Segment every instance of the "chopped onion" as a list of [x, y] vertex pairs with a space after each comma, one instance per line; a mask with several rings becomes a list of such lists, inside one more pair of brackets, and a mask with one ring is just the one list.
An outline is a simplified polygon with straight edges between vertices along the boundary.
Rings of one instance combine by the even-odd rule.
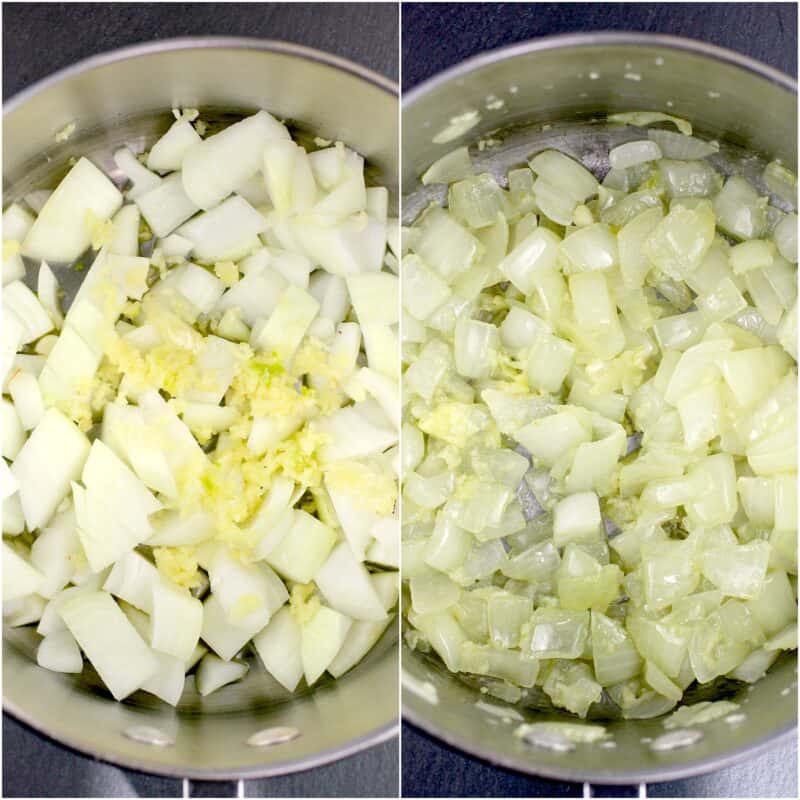
[[719, 145], [715, 142], [707, 142], [682, 133], [659, 129], [650, 129], [647, 137], [658, 145], [664, 158], [684, 160], [693, 160], [707, 157], [719, 152]]
[[186, 194], [197, 207], [206, 210], [214, 207], [224, 199], [239, 185], [258, 171], [261, 166], [264, 150], [268, 143], [277, 140], [289, 140], [289, 134], [285, 127], [266, 112], [262, 110], [189, 147], [183, 154], [181, 178]]
[[778, 161], [772, 161], [766, 165], [762, 176], [765, 184], [769, 190], [787, 203], [793, 208], [797, 208], [797, 176], [795, 175]]
[[[397, 262], [399, 232], [386, 187], [367, 186], [364, 158], [341, 144], [309, 154], [264, 110], [204, 139], [191, 124], [198, 111], [182, 114], [143, 159], [124, 146], [114, 153], [116, 168], [130, 183], [123, 193], [93, 163], [80, 158], [55, 190], [27, 196], [37, 216], [15, 203], [4, 211], [2, 366], [3, 382], [3, 583], [6, 625], [39, 625], [38, 663], [48, 669], [79, 673], [87, 658], [117, 700], [141, 689], [176, 707], [184, 693], [186, 673], [197, 665], [195, 687], [204, 696], [245, 675], [249, 664], [234, 658], [252, 643], [270, 673], [291, 693], [304, 676], [309, 687], [326, 672], [339, 677], [367, 655], [389, 624], [398, 599], [399, 535], [398, 490], [400, 417]], [[36, 294], [28, 288], [22, 256], [67, 263], [91, 248], [91, 265], [64, 316], [56, 271], [42, 260]], [[448, 250], [437, 246], [436, 216], [432, 214], [429, 250], [435, 270], [462, 270]], [[446, 216], [445, 225], [475, 261], [484, 252], [477, 238]]]
[[422, 184], [427, 185], [441, 183], [446, 184], [469, 177], [473, 174], [473, 166], [467, 147], [460, 147], [446, 154], [435, 161], [422, 176]]
[[120, 701], [143, 685], [157, 670], [159, 661], [128, 620], [110, 595], [104, 592], [84, 592], [72, 598], [61, 607], [60, 614], [67, 627], [114, 697]]
[[184, 189], [180, 173], [174, 173], [161, 181], [157, 186], [143, 193], [136, 198], [136, 203], [141, 213], [151, 230], [160, 238], [166, 237], [198, 211], [198, 206], [189, 198]]
[[672, 122], [681, 133], [687, 136], [691, 136], [692, 132], [692, 127], [689, 122], [678, 117], [661, 112], [655, 111], [639, 111], [633, 112], [616, 113], [608, 116], [609, 121], [637, 127], [644, 127], [657, 122], [665, 121]]
[[495, 680], [512, 704], [535, 686], [557, 706], [579, 716], [604, 713], [611, 702], [624, 719], [660, 716], [679, 704], [690, 686], [723, 676], [754, 682], [774, 663], [776, 651], [796, 648], [795, 588], [797, 507], [796, 217], [776, 210], [739, 174], [723, 179], [704, 158], [720, 150], [717, 144], [692, 137], [688, 122], [657, 112], [638, 112], [609, 119], [641, 126], [671, 120], [681, 132], [656, 130], [611, 150], [611, 170], [601, 186], [578, 161], [549, 149], [508, 175], [508, 190], [486, 175], [461, 179], [449, 187], [448, 208], [429, 208], [407, 232], [403, 257], [403, 569], [410, 591], [408, 644], [437, 655], [449, 670]]
[[56, 632], [44, 637], [39, 645], [37, 652], [37, 663], [44, 668], [59, 672], [72, 673], [80, 673], [83, 669], [83, 658], [78, 644], [69, 632], [65, 630]]
[[146, 192], [157, 187], [161, 182], [161, 178], [142, 165], [131, 150], [127, 148], [121, 148], [114, 153], [113, 157], [116, 165], [133, 184], [128, 191], [128, 196], [133, 199]]
[[201, 138], [187, 119], [177, 119], [167, 131], [150, 149], [147, 156], [147, 168], [159, 172], [168, 172], [181, 169], [186, 152], [194, 145], [200, 142]]
[[287, 691], [294, 691], [303, 675], [303, 667], [301, 655], [301, 627], [294, 618], [289, 607], [285, 606], [277, 612], [270, 622], [252, 641], [265, 667]]
[[772, 235], [775, 243], [782, 257], [788, 261], [797, 264], [797, 240], [798, 218], [796, 214], [787, 214], [778, 224], [775, 228]]
[[609, 158], [612, 169], [622, 170], [639, 164], [659, 160], [662, 156], [662, 152], [656, 141], [640, 140], [625, 143], [614, 148], [609, 152]]
[[727, 180], [714, 201], [714, 209], [717, 216], [717, 225], [724, 232], [740, 240], [752, 239], [760, 236], [766, 226], [765, 211], [766, 203], [759, 196], [755, 188], [750, 185], [743, 177], [734, 175]]
[[100, 222], [110, 219], [122, 205], [122, 195], [103, 172], [86, 158], [80, 158], [46, 202], [22, 242], [22, 254], [31, 258], [63, 263], [75, 260], [90, 246], [92, 235], [88, 222], [90, 217]]
[[246, 663], [223, 660], [210, 653], [204, 656], [201, 660], [195, 677], [197, 689], [202, 696], [206, 696], [224, 686], [242, 679], [249, 669]]
[[177, 234], [193, 242], [192, 253], [196, 259], [204, 263], [213, 263], [221, 261], [236, 261], [247, 255], [260, 246], [258, 235], [267, 227], [263, 217], [245, 200], [236, 194], [219, 205], [193, 218], [178, 229]]

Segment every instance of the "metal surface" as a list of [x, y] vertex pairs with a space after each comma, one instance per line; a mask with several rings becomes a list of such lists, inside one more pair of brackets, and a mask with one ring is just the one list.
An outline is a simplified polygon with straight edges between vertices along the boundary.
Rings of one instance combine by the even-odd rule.
[[[522, 164], [534, 153], [552, 146], [574, 155], [601, 176], [608, 168], [607, 149], [632, 134], [603, 120], [608, 113], [638, 110], [661, 110], [690, 119], [699, 135], [719, 140], [722, 146], [714, 165], [723, 172], [738, 171], [755, 180], [767, 159], [780, 158], [793, 169], [797, 169], [796, 83], [781, 73], [735, 53], [683, 39], [635, 34], [588, 34], [546, 38], [487, 53], [443, 73], [407, 93], [403, 105], [403, 219], [409, 223], [430, 200], [442, 201], [443, 187], [420, 187], [419, 176], [436, 158], [460, 145], [469, 144], [478, 169], [502, 177], [510, 166]], [[519, 721], [500, 700], [490, 700], [499, 709], [492, 713], [475, 701], [486, 698], [444, 669], [440, 662], [404, 648], [403, 653], [403, 706], [406, 719], [450, 745], [505, 767], [555, 779], [605, 784], [665, 781], [720, 769], [792, 737], [796, 724], [796, 657], [785, 654], [756, 686], [728, 685], [721, 695], [739, 702], [746, 719], [738, 724], [720, 720], [701, 726], [698, 740], [671, 750], [655, 750], [649, 745], [665, 732], [660, 720], [612, 721], [606, 723], [614, 746], [581, 745], [567, 754], [525, 744], [512, 734]], [[431, 140], [455, 118], [476, 111], [480, 121], [462, 135], [440, 145]], [[513, 708], [527, 719], [575, 719], [560, 712]]]
[[[257, 39], [201, 37], [138, 45], [90, 58], [64, 70], [19, 93], [4, 105], [3, 168], [5, 186], [20, 189], [41, 180], [42, 170], [56, 160], [62, 164], [98, 133], [107, 148], [126, 141], [133, 129], [150, 138], [164, 131], [170, 108], [179, 106], [250, 111], [265, 107], [287, 121], [296, 121], [320, 137], [343, 140], [366, 156], [374, 166], [372, 179], [387, 186], [396, 199], [398, 124], [396, 109], [397, 85], [382, 76], [346, 60], [299, 45]], [[77, 122], [77, 133], [65, 144], [56, 144], [54, 135], [70, 122]]]
[[[211, 122], [264, 107], [301, 133], [346, 141], [366, 157], [371, 181], [389, 186], [396, 208], [397, 140], [397, 88], [392, 82], [350, 62], [299, 46], [261, 40], [204, 38], [167, 41], [133, 47], [92, 58], [65, 70], [17, 95], [4, 108], [3, 166], [6, 202], [34, 188], [48, 188], [64, 173], [69, 156], [89, 154], [112, 174], [110, 152], [125, 143], [139, 151], [153, 142], [170, 125], [172, 106], [198, 107]], [[214, 780], [260, 777], [303, 770], [344, 757], [397, 734], [397, 632], [392, 626], [361, 665], [338, 681], [328, 680], [301, 696], [291, 696], [280, 688], [254, 657], [247, 679], [202, 699], [190, 680], [177, 711], [141, 692], [122, 703], [113, 703], [89, 667], [78, 677], [41, 670], [34, 662], [35, 636], [30, 629], [4, 630], [4, 708], [14, 717], [63, 744], [111, 763], [158, 774]], [[246, 742], [265, 728], [295, 728], [299, 734], [268, 747], [250, 747]], [[55, 133], [74, 121], [77, 130], [67, 143], [55, 144]]]

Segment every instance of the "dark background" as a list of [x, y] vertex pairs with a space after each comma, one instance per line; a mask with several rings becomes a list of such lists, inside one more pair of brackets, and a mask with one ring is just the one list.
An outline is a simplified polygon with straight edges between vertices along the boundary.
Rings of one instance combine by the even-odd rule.
[[797, 4], [748, 2], [730, 3], [589, 3], [404, 3], [402, 9], [402, 81], [405, 90], [470, 56], [516, 42], [559, 33], [611, 30], [665, 33], [697, 39], [744, 53], [792, 75], [797, 74]]
[[[473, 55], [520, 41], [559, 33], [608, 30], [657, 32], [694, 38], [739, 51], [795, 76], [797, 72], [797, 5], [793, 3], [742, 3], [404, 3], [402, 9], [402, 74], [404, 90]], [[583, 786], [528, 777], [507, 770], [495, 768], [449, 748], [405, 723], [403, 727], [403, 795], [409, 797], [582, 797]], [[797, 745], [793, 742], [733, 768], [697, 778], [648, 786], [648, 797], [788, 797], [797, 795]], [[595, 796], [637, 796], [637, 787], [593, 787]]]
[[3, 24], [3, 98], [8, 98], [26, 86], [90, 55], [136, 43], [183, 36], [219, 35], [224, 36], [248, 36], [283, 40], [321, 49], [353, 60], [398, 81], [398, 11], [395, 3], [234, 3], [26, 3], [4, 2], [2, 6]]
[[[357, 4], [339, 3], [218, 3], [3, 3], [3, 98], [8, 98], [34, 82], [89, 55], [144, 41], [192, 35], [250, 36], [291, 41], [341, 55], [396, 80], [398, 76], [398, 7], [392, 3]], [[182, 781], [143, 775], [96, 762], [52, 744], [3, 715], [3, 795], [7, 797], [120, 797], [143, 796], [181, 797]], [[256, 797], [392, 796], [397, 794], [399, 749], [396, 739], [334, 764], [299, 774], [245, 783], [245, 795]], [[235, 785], [204, 787], [209, 796], [235, 793]]]

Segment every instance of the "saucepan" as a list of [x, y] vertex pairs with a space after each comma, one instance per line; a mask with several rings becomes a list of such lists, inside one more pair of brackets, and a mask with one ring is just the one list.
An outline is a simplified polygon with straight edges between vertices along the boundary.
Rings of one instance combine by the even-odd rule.
[[[500, 178], [540, 149], [554, 148], [575, 156], [601, 175], [608, 169], [608, 148], [620, 143], [624, 130], [605, 121], [609, 112], [661, 111], [689, 119], [700, 137], [720, 141], [718, 168], [756, 178], [768, 161], [777, 158], [794, 171], [797, 167], [797, 81], [749, 58], [699, 42], [664, 36], [599, 33], [543, 38], [483, 54], [438, 75], [404, 95], [402, 165], [403, 220], [408, 225], [428, 203], [445, 201], [444, 186], [421, 186], [420, 176], [432, 162], [458, 146], [470, 145], [477, 172], [491, 172]], [[532, 747], [513, 734], [520, 720], [572, 720], [570, 715], [518, 709], [482, 695], [450, 673], [434, 658], [406, 648], [402, 653], [404, 718], [450, 745], [502, 766], [556, 779], [611, 784], [630, 784], [675, 779], [725, 767], [795, 734], [797, 701], [796, 655], [787, 653], [752, 687], [729, 681], [697, 694], [696, 700], [728, 698], [740, 704], [739, 713], [686, 731], [665, 732], [661, 719], [607, 722], [609, 740], [567, 748]]]
[[[365, 156], [370, 181], [388, 187], [397, 213], [398, 123], [396, 84], [353, 63], [315, 50], [281, 42], [251, 39], [197, 38], [145, 44], [94, 57], [58, 73], [14, 97], [3, 109], [3, 163], [5, 204], [22, 197], [31, 190], [52, 188], [67, 171], [70, 157], [87, 155], [114, 177], [113, 151], [124, 144], [141, 153], [169, 128], [175, 107], [196, 107], [211, 126], [263, 108], [287, 122], [301, 141], [303, 136], [342, 140]], [[141, 692], [118, 704], [89, 675], [69, 676], [43, 670], [35, 664], [36, 634], [29, 628], [5, 629], [3, 655], [4, 710], [55, 741], [101, 759], [147, 772], [197, 779], [236, 779], [268, 776], [306, 769], [341, 758], [396, 735], [398, 711], [397, 626], [391, 626], [364, 661], [338, 681], [327, 681], [299, 696], [285, 693], [254, 660], [247, 678], [203, 699], [190, 682], [177, 710]], [[68, 297], [76, 288], [81, 274], [59, 275]], [[56, 133], [73, 128], [66, 142]]]

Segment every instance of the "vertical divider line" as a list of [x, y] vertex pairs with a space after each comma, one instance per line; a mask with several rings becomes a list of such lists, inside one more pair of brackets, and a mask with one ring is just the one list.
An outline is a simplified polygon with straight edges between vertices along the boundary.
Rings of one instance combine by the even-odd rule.
[[[402, 432], [403, 428], [403, 382], [402, 377], [403, 323], [402, 286], [402, 257], [398, 252], [398, 350], [398, 390], [400, 398], [400, 417], [397, 422], [398, 426], [398, 460], [400, 467], [398, 477], [397, 510], [401, 532], [398, 543], [398, 580], [399, 584], [397, 660], [398, 670], [397, 685], [398, 729], [398, 797], [403, 797], [403, 733], [402, 710], [402, 548], [402, 470], [404, 445]], [[403, 117], [402, 113], [403, 75], [402, 67], [403, 17], [402, 0], [397, 0], [398, 26], [397, 46], [398, 50], [398, 66], [397, 83], [399, 88], [397, 102], [398, 127], [397, 140], [397, 157], [398, 227], [402, 226], [403, 213], [402, 168], [403, 151], [402, 146]]]

